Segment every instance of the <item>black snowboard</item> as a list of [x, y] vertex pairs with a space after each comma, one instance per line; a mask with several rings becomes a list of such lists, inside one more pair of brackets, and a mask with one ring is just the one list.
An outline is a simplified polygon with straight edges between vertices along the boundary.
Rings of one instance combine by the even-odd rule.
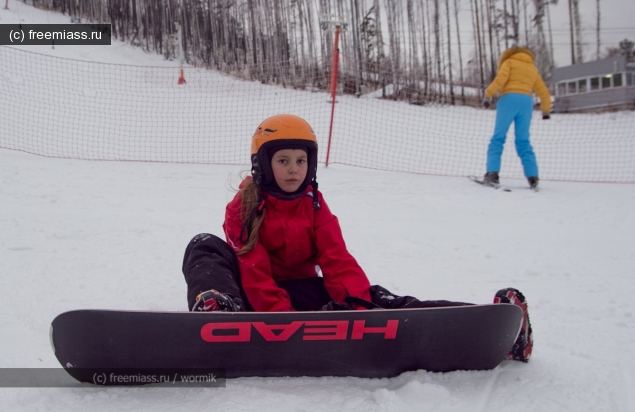
[[106, 369], [120, 369], [130, 372], [163, 369], [175, 372], [196, 369], [222, 370], [227, 378], [251, 376], [269, 377], [292, 376], [322, 376], [393, 377], [407, 371], [422, 369], [435, 372], [493, 369], [502, 361], [513, 345], [520, 328], [522, 313], [520, 307], [505, 304], [413, 309], [322, 312], [260, 313], [249, 312], [239, 313], [215, 312], [209, 313], [94, 310], [80, 310], [63, 313], [54, 319], [51, 326], [51, 340], [56, 357], [69, 374], [81, 382], [118, 384], [122, 382], [95, 382], [95, 371]]

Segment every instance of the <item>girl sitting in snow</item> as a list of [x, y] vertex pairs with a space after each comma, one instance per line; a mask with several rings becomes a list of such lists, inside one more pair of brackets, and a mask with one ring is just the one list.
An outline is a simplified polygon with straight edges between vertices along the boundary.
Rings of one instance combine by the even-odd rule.
[[[188, 304], [191, 311], [239, 311], [252, 310], [262, 312], [413, 308], [469, 305], [465, 303], [442, 301], [422, 301], [410, 296], [396, 296], [380, 286], [371, 286], [367, 276], [346, 247], [337, 217], [332, 214], [320, 191], [316, 179], [318, 146], [316, 137], [310, 125], [302, 118], [287, 114], [279, 114], [266, 119], [258, 127], [252, 139], [251, 154], [252, 174], [241, 183], [239, 191], [226, 208], [224, 227], [227, 243], [212, 234], [201, 234], [194, 237], [186, 249], [183, 265], [183, 271], [188, 287]], [[527, 310], [523, 295], [513, 289], [500, 290], [496, 299], [502, 303], [515, 303]], [[518, 360], [527, 360], [531, 352], [531, 331], [527, 317], [525, 333], [529, 338], [517, 343]]]

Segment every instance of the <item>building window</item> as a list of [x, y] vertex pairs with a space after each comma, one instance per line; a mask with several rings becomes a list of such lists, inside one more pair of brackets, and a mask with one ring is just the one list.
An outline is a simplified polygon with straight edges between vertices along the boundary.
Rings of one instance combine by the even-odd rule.
[[587, 79], [583, 79], [578, 81], [578, 91], [579, 93], [583, 93], [587, 92]]
[[602, 77], [602, 89], [609, 88], [611, 87], [611, 75], [607, 75], [607, 76]]
[[575, 82], [570, 82], [568, 83], [567, 94], [575, 94], [577, 91], [576, 86], [576, 82], [574, 81]]
[[566, 95], [566, 83], [562, 82], [563, 83], [558, 83], [557, 88], [557, 95], [562, 96]]
[[590, 79], [590, 89], [593, 90], [598, 90], [600, 87], [600, 83], [599, 78], [595, 77]]
[[622, 73], [616, 73], [618, 74], [613, 74], [612, 79], [613, 77], [613, 87], [619, 87], [623, 86], [622, 77]]
[[632, 73], [627, 73], [627, 84], [628, 86], [632, 86], [633, 84], [633, 77], [634, 77]]

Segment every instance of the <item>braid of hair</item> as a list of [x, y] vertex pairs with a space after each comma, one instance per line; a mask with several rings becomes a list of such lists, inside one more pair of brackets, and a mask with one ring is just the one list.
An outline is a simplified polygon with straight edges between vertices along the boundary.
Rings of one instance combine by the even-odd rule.
[[236, 252], [239, 256], [247, 253], [253, 249], [258, 241], [258, 232], [264, 218], [264, 203], [262, 199], [260, 188], [251, 180], [240, 190], [241, 198], [240, 216], [243, 223], [240, 236], [241, 241], [245, 245]]

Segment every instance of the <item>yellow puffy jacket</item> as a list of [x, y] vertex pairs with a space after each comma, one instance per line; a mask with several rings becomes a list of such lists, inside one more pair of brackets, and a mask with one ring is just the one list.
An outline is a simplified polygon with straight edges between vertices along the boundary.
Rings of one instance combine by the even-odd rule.
[[504, 52], [500, 58], [496, 77], [488, 87], [485, 93], [485, 98], [492, 98], [499, 90], [501, 95], [508, 93], [519, 93], [532, 95], [532, 89], [540, 97], [542, 113], [547, 114], [550, 112], [552, 104], [550, 94], [535, 65], [533, 53], [529, 49], [522, 47], [512, 47]]

